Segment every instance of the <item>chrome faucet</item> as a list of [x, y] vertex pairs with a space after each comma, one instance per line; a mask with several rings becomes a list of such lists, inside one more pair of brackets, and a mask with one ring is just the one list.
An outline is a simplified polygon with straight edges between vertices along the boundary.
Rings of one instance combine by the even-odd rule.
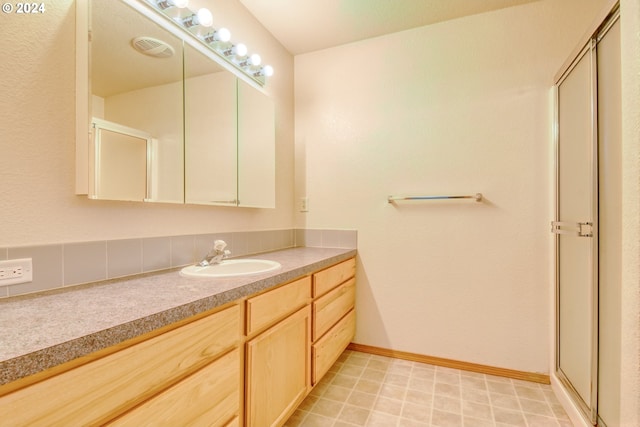
[[203, 260], [198, 263], [199, 266], [205, 267], [209, 265], [213, 265], [221, 263], [223, 259], [228, 257], [231, 253], [231, 251], [225, 249], [227, 245], [225, 241], [221, 240], [215, 240], [213, 249], [205, 256]]

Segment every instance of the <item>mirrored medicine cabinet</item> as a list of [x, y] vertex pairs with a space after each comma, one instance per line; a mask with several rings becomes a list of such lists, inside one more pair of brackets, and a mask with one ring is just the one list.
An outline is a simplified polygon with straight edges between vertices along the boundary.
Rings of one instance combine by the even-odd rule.
[[[86, 26], [78, 25], [78, 89], [86, 86], [86, 103], [82, 98], [82, 89], [78, 91], [77, 111], [87, 111], [87, 120], [77, 117], [80, 122], [77, 134], [77, 194], [86, 194], [92, 199], [275, 208], [275, 120], [272, 100], [260, 90], [224, 68], [191, 40], [167, 29], [161, 20], [152, 20], [128, 4], [138, 0], [94, 0], [89, 2], [77, 2], [78, 17], [87, 16]], [[83, 34], [87, 45], [86, 54], [81, 49]]]

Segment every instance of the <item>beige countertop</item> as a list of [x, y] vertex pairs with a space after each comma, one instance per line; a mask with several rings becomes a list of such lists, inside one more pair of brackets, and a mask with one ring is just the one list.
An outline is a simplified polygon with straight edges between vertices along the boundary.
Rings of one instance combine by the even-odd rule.
[[259, 258], [277, 261], [282, 265], [281, 269], [259, 275], [228, 278], [189, 278], [180, 276], [178, 270], [167, 271], [136, 277], [110, 281], [0, 300], [0, 385], [28, 376], [176, 322], [321, 269], [355, 256], [357, 250], [330, 248], [292, 248], [242, 258]]

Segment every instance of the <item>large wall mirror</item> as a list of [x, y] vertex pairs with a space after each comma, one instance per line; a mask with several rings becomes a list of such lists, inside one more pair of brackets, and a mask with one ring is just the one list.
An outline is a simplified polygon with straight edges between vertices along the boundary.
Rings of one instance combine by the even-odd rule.
[[[87, 179], [86, 194], [95, 199], [275, 208], [275, 131], [273, 103], [262, 91], [240, 79], [211, 58], [207, 52], [187, 37], [181, 38], [176, 31], [168, 31], [161, 20], [152, 20], [130, 5], [138, 3], [144, 6], [144, 0], [94, 0], [89, 3], [89, 25], [90, 30], [88, 83], [90, 99], [87, 123], [90, 131], [87, 153], [88, 167], [77, 166], [78, 173], [89, 177], [78, 176], [78, 182]], [[84, 141], [80, 140], [78, 162], [82, 162]], [[79, 29], [78, 48], [82, 46], [82, 35]]]
[[275, 155], [274, 138], [275, 132], [274, 109], [272, 101], [262, 93], [257, 91], [244, 82], [238, 80], [237, 104], [238, 110], [238, 168], [243, 172], [238, 175], [238, 197], [243, 206], [256, 207], [275, 207], [274, 192], [264, 191], [264, 189], [275, 188]]
[[187, 73], [184, 80], [185, 98], [185, 137], [188, 142], [185, 146], [186, 173], [185, 178], [185, 202], [196, 204], [227, 205], [238, 205], [237, 191], [238, 177], [237, 156], [237, 140], [236, 77], [229, 72], [216, 69], [215, 64], [202, 53], [188, 45], [185, 52], [185, 69]]
[[[184, 199], [183, 120], [183, 41], [120, 1], [99, 1], [91, 1], [90, 79], [92, 148], [90, 163], [90, 196], [97, 199], [150, 201], [182, 203]], [[149, 137], [144, 143], [134, 135], [145, 134]], [[136, 161], [127, 157], [135, 153]], [[143, 147], [144, 156], [139, 155]]]

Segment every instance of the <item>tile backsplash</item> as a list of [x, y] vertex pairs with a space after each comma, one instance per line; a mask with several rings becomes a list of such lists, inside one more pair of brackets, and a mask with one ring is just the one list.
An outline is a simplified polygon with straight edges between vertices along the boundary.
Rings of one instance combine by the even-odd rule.
[[7, 297], [111, 279], [189, 265], [202, 259], [211, 248], [214, 240], [221, 239], [226, 241], [232, 257], [243, 256], [298, 246], [321, 247], [357, 248], [357, 232], [353, 230], [284, 229], [274, 230], [218, 233], [85, 242], [55, 244], [34, 246], [0, 247], [0, 260], [26, 258], [33, 258], [33, 282], [0, 287], [0, 298]]

